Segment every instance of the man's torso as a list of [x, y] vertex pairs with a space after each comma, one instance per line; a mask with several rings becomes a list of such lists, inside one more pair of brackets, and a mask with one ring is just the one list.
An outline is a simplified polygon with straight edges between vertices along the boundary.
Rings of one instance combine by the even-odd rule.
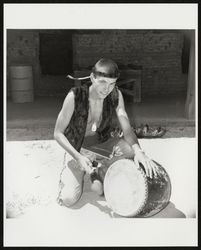
[[102, 120], [103, 102], [103, 100], [98, 100], [90, 99], [89, 102], [89, 108], [87, 124], [85, 136], [90, 136], [95, 135], [97, 129], [100, 125]]

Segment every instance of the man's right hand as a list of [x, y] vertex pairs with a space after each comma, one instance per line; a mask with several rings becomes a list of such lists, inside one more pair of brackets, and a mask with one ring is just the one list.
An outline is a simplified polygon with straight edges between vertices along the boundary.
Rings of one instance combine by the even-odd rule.
[[90, 159], [85, 156], [80, 154], [79, 159], [78, 157], [77, 161], [81, 169], [85, 171], [90, 174], [92, 171], [92, 163]]

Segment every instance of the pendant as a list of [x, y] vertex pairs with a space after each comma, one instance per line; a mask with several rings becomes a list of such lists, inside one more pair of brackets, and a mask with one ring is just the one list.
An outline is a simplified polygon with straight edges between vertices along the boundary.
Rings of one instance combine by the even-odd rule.
[[96, 125], [96, 123], [93, 123], [92, 128], [91, 128], [93, 132], [95, 132], [97, 128]]

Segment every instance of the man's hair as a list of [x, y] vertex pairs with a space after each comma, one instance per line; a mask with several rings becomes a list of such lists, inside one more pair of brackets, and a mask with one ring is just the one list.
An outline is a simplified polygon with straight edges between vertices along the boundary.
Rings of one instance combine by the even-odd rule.
[[[97, 77], [100, 76], [110, 78], [119, 78], [120, 75], [118, 67], [116, 63], [110, 59], [105, 58], [101, 58], [95, 65], [92, 69], [92, 72], [96, 78]], [[101, 72], [100, 69], [100, 67], [104, 67], [106, 70], [105, 72]]]

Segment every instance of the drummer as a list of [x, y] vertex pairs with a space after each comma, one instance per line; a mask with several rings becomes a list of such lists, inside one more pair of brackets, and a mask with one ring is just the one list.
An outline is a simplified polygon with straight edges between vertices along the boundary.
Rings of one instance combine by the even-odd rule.
[[72, 161], [67, 163], [61, 173], [62, 179], [62, 186], [60, 192], [60, 201], [66, 206], [71, 206], [77, 202], [82, 195], [83, 187], [83, 182], [85, 173], [90, 173], [92, 168], [92, 164], [91, 160], [80, 152], [81, 148], [85, 145], [101, 143], [111, 139], [111, 135], [112, 127], [111, 128], [113, 114], [116, 114], [123, 133], [123, 138], [129, 145], [133, 151], [134, 159], [137, 164], [142, 163], [144, 167], [147, 176], [151, 178], [157, 174], [157, 167], [153, 161], [147, 156], [140, 146], [137, 138], [131, 127], [128, 116], [125, 109], [123, 95], [116, 85], [116, 82], [120, 75], [118, 67], [116, 63], [110, 59], [102, 58], [94, 66], [89, 77], [90, 81], [90, 86], [84, 85], [78, 87], [74, 87], [70, 90], [65, 99], [62, 107], [58, 115], [54, 131], [54, 138], [66, 152], [68, 152], [77, 163], [72, 165]]

